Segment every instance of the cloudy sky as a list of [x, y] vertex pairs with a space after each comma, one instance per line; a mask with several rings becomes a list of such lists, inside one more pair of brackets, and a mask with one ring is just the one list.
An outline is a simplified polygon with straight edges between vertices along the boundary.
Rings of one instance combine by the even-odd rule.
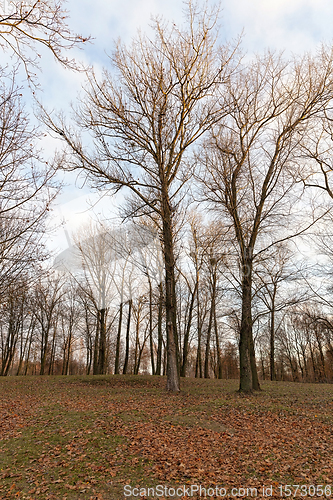
[[[231, 40], [243, 32], [242, 48], [250, 55], [256, 52], [261, 52], [268, 48], [287, 53], [301, 53], [305, 51], [315, 51], [321, 42], [331, 42], [333, 38], [333, 3], [329, 0], [241, 0], [234, 2], [223, 0], [222, 4], [221, 23], [221, 41]], [[76, 52], [75, 56], [86, 64], [93, 65], [98, 69], [109, 64], [107, 54], [112, 52], [115, 41], [120, 38], [125, 42], [130, 42], [139, 28], [143, 31], [149, 30], [149, 25], [152, 15], [162, 15], [166, 18], [177, 22], [181, 21], [183, 4], [180, 0], [121, 0], [110, 0], [106, 2], [102, 0], [69, 0], [67, 6], [70, 16], [70, 25], [73, 30], [85, 36], [90, 35], [93, 39], [91, 44], [87, 44], [84, 51]], [[75, 183], [75, 176], [67, 176], [65, 180], [68, 184], [59, 198], [57, 206], [54, 211], [57, 223], [63, 221], [69, 233], [89, 219], [89, 206], [94, 205], [93, 214], [114, 217], [115, 211], [111, 208], [116, 204], [107, 197], [97, 204], [97, 195], [89, 193], [87, 188], [80, 189], [81, 182]], [[74, 102], [83, 80], [83, 76], [63, 69], [53, 61], [51, 55], [45, 52], [42, 59], [42, 74], [38, 76], [41, 84], [43, 103], [50, 109], [68, 111], [70, 102]], [[54, 251], [64, 249], [67, 245], [63, 229], [59, 228], [49, 242]], [[52, 152], [55, 142], [49, 139], [44, 142], [45, 153]], [[214, 3], [208, 0], [208, 4]]]

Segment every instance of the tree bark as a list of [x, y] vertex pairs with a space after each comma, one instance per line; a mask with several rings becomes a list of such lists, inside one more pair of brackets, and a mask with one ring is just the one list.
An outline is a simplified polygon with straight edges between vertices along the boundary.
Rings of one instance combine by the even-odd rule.
[[97, 314], [96, 329], [94, 345], [93, 366], [93, 375], [97, 375], [99, 372], [98, 361], [99, 363], [99, 357], [100, 329], [100, 312], [101, 311], [97, 310]]
[[132, 299], [130, 299], [128, 303], [129, 307], [128, 312], [128, 316], [126, 334], [126, 340], [125, 357], [123, 369], [123, 374], [127, 373], [129, 358], [129, 347], [130, 327], [131, 319], [132, 303]]
[[53, 376], [54, 365], [56, 346], [56, 336], [57, 330], [57, 326], [56, 322], [53, 326], [53, 333], [51, 347], [50, 360], [49, 365], [49, 369], [48, 374], [50, 375], [52, 374]]
[[122, 302], [120, 303], [119, 316], [118, 328], [116, 344], [115, 364], [115, 368], [114, 372], [115, 374], [119, 374], [120, 356], [120, 343], [122, 326], [123, 308], [123, 304]]
[[165, 185], [162, 193], [163, 219], [163, 237], [164, 255], [165, 273], [166, 317], [167, 343], [167, 390], [175, 392], [180, 391], [179, 366], [178, 347], [177, 324], [176, 304], [175, 281], [175, 264], [173, 242], [173, 230], [172, 223], [171, 208], [166, 186]]
[[250, 344], [250, 363], [251, 367], [252, 383], [252, 389], [257, 391], [261, 391], [259, 380], [256, 362], [255, 352], [253, 336], [252, 328], [251, 327], [250, 338], [249, 336]]
[[41, 376], [44, 375], [45, 366], [46, 362], [46, 357], [47, 353], [48, 343], [49, 327], [45, 330], [44, 331], [42, 326], [42, 334], [41, 353], [41, 357], [40, 374]]
[[223, 373], [222, 358], [220, 344], [218, 332], [217, 320], [216, 313], [216, 302], [215, 300], [214, 307], [214, 325], [216, 342], [217, 356], [217, 361], [218, 365], [217, 370], [217, 375], [218, 379], [222, 379], [223, 377]]
[[162, 332], [163, 310], [163, 286], [161, 282], [159, 285], [159, 294], [158, 317], [158, 345], [157, 350], [156, 371], [156, 375], [161, 375], [162, 367], [162, 358], [163, 336]]
[[240, 381], [239, 392], [250, 392], [253, 390], [260, 390], [260, 387], [256, 364], [253, 338], [252, 301], [252, 273], [253, 269], [252, 254], [251, 248], [245, 248], [244, 251], [242, 266], [242, 314], [240, 332], [239, 348], [240, 368]]
[[153, 301], [152, 284], [148, 274], [149, 288], [149, 336], [150, 346], [151, 368], [151, 372], [153, 376], [155, 373], [154, 349], [153, 336], [153, 308], [152, 299]]
[[244, 260], [242, 272], [243, 272], [242, 285], [242, 313], [240, 330], [239, 349], [240, 375], [240, 381], [239, 392], [252, 392], [252, 375], [250, 357], [250, 338], [252, 335], [252, 312], [251, 308], [252, 304], [252, 289], [251, 274], [252, 268], [250, 260]]
[[210, 343], [211, 333], [213, 321], [213, 305], [211, 304], [210, 314], [209, 317], [209, 321], [207, 331], [206, 344], [205, 351], [204, 372], [204, 378], [210, 378], [209, 373], [209, 368], [210, 348]]
[[99, 316], [98, 314], [100, 325], [99, 330], [100, 334], [99, 343], [98, 366], [98, 374], [106, 374], [107, 367], [106, 358], [106, 315], [107, 311], [105, 307], [99, 311]]
[[183, 356], [181, 369], [180, 374], [181, 378], [186, 376], [186, 371], [188, 358], [189, 344], [190, 329], [191, 329], [193, 313], [196, 295], [197, 291], [197, 287], [198, 283], [196, 282], [194, 290], [192, 294], [191, 295], [191, 299], [188, 316], [188, 319], [184, 336], [183, 349]]
[[[209, 319], [207, 334], [206, 343], [205, 355], [204, 374], [204, 378], [209, 378], [209, 367], [210, 349], [210, 345], [211, 333], [213, 325], [215, 308], [216, 285], [216, 269], [213, 269], [212, 280], [211, 284], [212, 286], [211, 305]], [[211, 264], [214, 265], [216, 264]]]
[[272, 381], [276, 380], [275, 365], [275, 303], [276, 289], [276, 285], [274, 285], [274, 289], [273, 291], [271, 307], [270, 322], [270, 377], [271, 381]]

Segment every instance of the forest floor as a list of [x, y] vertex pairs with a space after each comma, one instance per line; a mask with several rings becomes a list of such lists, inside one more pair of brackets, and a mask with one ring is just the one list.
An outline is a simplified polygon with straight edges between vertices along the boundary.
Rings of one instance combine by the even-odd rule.
[[298, 384], [278, 382], [262, 382], [263, 391], [250, 396], [237, 394], [237, 381], [193, 379], [181, 379], [182, 391], [177, 395], [165, 393], [165, 378], [145, 376], [70, 376], [66, 377], [9, 377], [0, 379], [0, 499], [121, 500], [128, 498], [152, 499], [223, 498], [320, 498], [333, 498], [333, 385]]

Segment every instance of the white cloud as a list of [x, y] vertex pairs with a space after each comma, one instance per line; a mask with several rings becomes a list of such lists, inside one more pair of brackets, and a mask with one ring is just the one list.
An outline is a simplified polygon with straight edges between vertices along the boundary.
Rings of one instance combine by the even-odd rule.
[[321, 41], [330, 41], [332, 37], [331, 23], [333, 12], [333, 4], [327, 0], [241, 0], [231, 4], [224, 3], [224, 13], [223, 20], [230, 37], [244, 28], [244, 48], [249, 51], [261, 51], [266, 48], [298, 53], [308, 50], [313, 50]]
[[101, 221], [108, 220], [111, 225], [118, 225], [120, 221], [118, 212], [118, 208], [123, 200], [123, 194], [121, 193], [111, 197], [107, 191], [98, 193], [80, 193], [78, 189], [71, 193], [64, 191], [68, 201], [57, 203], [53, 209], [53, 224], [50, 220], [50, 226], [56, 225], [55, 229], [49, 239], [49, 246], [52, 252], [56, 254], [67, 248], [68, 244], [65, 232], [66, 230], [69, 236], [76, 233], [79, 228], [88, 224], [92, 219]]

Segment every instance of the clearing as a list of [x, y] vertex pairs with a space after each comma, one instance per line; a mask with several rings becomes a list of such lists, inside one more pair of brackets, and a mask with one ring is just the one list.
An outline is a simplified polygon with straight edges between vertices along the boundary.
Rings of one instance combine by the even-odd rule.
[[[238, 382], [233, 380], [181, 379], [182, 392], [176, 395], [165, 393], [165, 378], [148, 376], [70, 376], [66, 377], [9, 377], [0, 379], [0, 499], [120, 500], [126, 498], [199, 498], [190, 490], [184, 490], [185, 494], [176, 496], [172, 488], [189, 488], [193, 485], [207, 489], [207, 498], [216, 498], [216, 485], [229, 498], [253, 498], [257, 490], [257, 498], [263, 498], [263, 487], [270, 498], [288, 498], [288, 485], [304, 485], [291, 487], [291, 496], [306, 498], [333, 496], [333, 385], [300, 384], [281, 382], [262, 382], [263, 391], [250, 396], [236, 394]], [[157, 489], [154, 496], [140, 488], [156, 487], [163, 486], [163, 496]], [[129, 495], [124, 496], [125, 484]], [[206, 498], [202, 489], [201, 498]]]

